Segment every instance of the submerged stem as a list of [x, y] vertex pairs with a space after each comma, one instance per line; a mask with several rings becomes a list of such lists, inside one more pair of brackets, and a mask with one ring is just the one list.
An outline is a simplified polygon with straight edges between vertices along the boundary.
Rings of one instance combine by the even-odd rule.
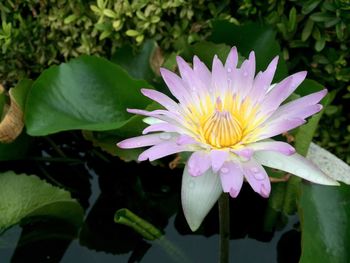
[[219, 258], [219, 262], [222, 263], [228, 263], [229, 261], [229, 252], [230, 230], [230, 226], [229, 205], [229, 198], [227, 193], [223, 193], [220, 197], [218, 201], [219, 211], [219, 221], [220, 237]]

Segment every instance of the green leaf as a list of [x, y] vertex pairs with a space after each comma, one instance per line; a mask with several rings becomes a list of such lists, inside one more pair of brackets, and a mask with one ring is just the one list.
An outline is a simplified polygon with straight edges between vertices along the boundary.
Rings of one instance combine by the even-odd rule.
[[193, 52], [193, 55], [197, 55], [209, 68], [211, 68], [214, 55], [217, 55], [218, 57], [221, 61], [225, 61], [230, 50], [230, 46], [223, 44], [216, 44], [209, 42], [200, 42], [190, 47], [192, 52]]
[[336, 17], [332, 14], [320, 12], [316, 12], [318, 13], [314, 13], [310, 16], [310, 20], [311, 19], [316, 22], [327, 22], [331, 21]]
[[325, 38], [323, 35], [320, 39], [315, 42], [315, 50], [318, 52], [322, 51], [325, 46]]
[[297, 23], [297, 13], [295, 7], [294, 7], [290, 10], [289, 17], [288, 26], [289, 32], [293, 32], [295, 30]]
[[312, 32], [314, 24], [314, 23], [315, 22], [310, 19], [308, 19], [302, 32], [301, 37], [302, 41], [306, 41], [308, 39]]
[[147, 40], [143, 45], [140, 51], [136, 53], [130, 45], [122, 47], [115, 52], [111, 59], [111, 61], [119, 65], [123, 68], [133, 77], [137, 79], [142, 79], [150, 81], [156, 76], [152, 70], [151, 65], [151, 61], [158, 47], [155, 41], [151, 40]]
[[33, 83], [33, 81], [28, 79], [24, 79], [20, 81], [15, 88], [10, 89], [9, 93], [17, 104], [21, 109], [23, 112], [25, 109], [25, 105], [27, 97], [28, 94]]
[[328, 262], [337, 263], [347, 263], [350, 257], [350, 251], [347, 244], [350, 244], [350, 204], [349, 200], [350, 192], [350, 186], [343, 185], [339, 187], [329, 187], [306, 183], [302, 185], [302, 190], [299, 210], [302, 229], [302, 251], [300, 263], [324, 263]]
[[109, 130], [118, 128], [122, 126], [127, 122], [131, 115], [126, 112], [126, 108], [145, 108], [149, 100], [140, 93], [140, 89], [151, 86], [146, 82], [132, 79], [122, 68], [104, 59], [91, 56], [83, 56], [66, 63], [52, 67], [42, 73], [34, 83], [27, 99], [27, 109], [25, 113], [25, 123], [29, 134], [33, 136], [41, 136], [67, 130], [83, 129], [90, 130]]
[[18, 175], [11, 171], [0, 174], [0, 230], [6, 229], [20, 222], [25, 219], [42, 216], [45, 216], [57, 218], [65, 220], [77, 226], [81, 224], [83, 217], [83, 209], [77, 201], [71, 198], [70, 193], [62, 189], [53, 186], [33, 175], [29, 176], [22, 174]]
[[322, 1], [320, 0], [308, 0], [307, 2], [303, 4], [302, 9], [302, 14], [306, 15], [307, 14], [308, 14], [314, 10], [319, 4]]
[[[239, 53], [245, 57], [248, 57], [250, 51], [255, 51], [256, 57], [256, 66], [257, 72], [261, 70], [265, 70], [268, 65], [275, 56], [281, 53], [280, 47], [276, 39], [276, 32], [271, 27], [255, 23], [251, 23], [240, 26], [235, 25], [226, 21], [218, 20], [213, 20], [213, 32], [209, 39], [211, 41], [215, 43], [224, 43], [230, 46], [236, 46]], [[287, 68], [285, 62], [280, 58], [274, 80], [278, 81], [287, 76]]]

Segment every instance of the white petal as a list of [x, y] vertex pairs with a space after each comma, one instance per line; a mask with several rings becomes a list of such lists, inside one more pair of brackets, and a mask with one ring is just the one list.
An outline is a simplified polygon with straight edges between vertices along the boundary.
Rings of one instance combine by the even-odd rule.
[[204, 219], [216, 202], [220, 196], [223, 191], [221, 184], [220, 177], [210, 169], [201, 175], [196, 177], [192, 176], [188, 173], [188, 168], [186, 164], [183, 175], [182, 182], [182, 188], [181, 193], [182, 205], [185, 217], [192, 231], [196, 231], [199, 227]]
[[311, 144], [308, 151], [307, 158], [312, 161], [326, 174], [330, 177], [334, 179], [345, 183], [350, 185], [350, 166], [340, 159], [328, 151], [321, 147], [311, 142]]
[[285, 171], [298, 176], [312, 182], [325, 185], [338, 185], [340, 184], [322, 172], [319, 168], [302, 156], [296, 153], [292, 155], [288, 156], [277, 152], [269, 151], [260, 151], [254, 153], [254, 158], [263, 165], [273, 168]]
[[147, 117], [143, 119], [143, 122], [150, 125], [160, 123], [165, 123], [165, 122], [156, 118], [152, 117]]

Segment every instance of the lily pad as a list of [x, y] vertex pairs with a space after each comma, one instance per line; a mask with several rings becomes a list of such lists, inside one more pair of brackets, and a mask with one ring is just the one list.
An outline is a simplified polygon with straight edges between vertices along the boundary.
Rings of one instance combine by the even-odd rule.
[[345, 185], [338, 187], [326, 187], [326, 186], [303, 184], [300, 203], [300, 215], [302, 226], [302, 253], [300, 263], [318, 263], [322, 262], [345, 263], [350, 259], [350, 253], [348, 247], [350, 243], [350, 204], [349, 200], [350, 192], [350, 187]]
[[25, 123], [29, 134], [33, 136], [43, 136], [67, 130], [73, 130], [82, 129], [99, 131], [116, 129], [122, 126], [127, 122], [131, 115], [126, 112], [126, 108], [145, 108], [150, 101], [140, 93], [140, 89], [150, 87], [147, 82], [131, 78], [120, 66], [101, 58], [90, 56], [83, 56], [66, 63], [51, 67], [43, 72], [35, 82], [28, 96], [27, 100], [25, 116]]
[[51, 185], [34, 175], [16, 174], [11, 171], [0, 174], [0, 230], [4, 230], [29, 218], [45, 216], [65, 220], [78, 227], [82, 223], [83, 215], [83, 209], [77, 201], [71, 197], [69, 192]]

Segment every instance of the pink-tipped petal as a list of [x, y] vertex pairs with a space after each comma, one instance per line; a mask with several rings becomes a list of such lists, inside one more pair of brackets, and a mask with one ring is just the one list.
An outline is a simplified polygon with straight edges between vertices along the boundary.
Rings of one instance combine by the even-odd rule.
[[322, 98], [327, 94], [327, 90], [325, 89], [318, 92], [313, 93], [303, 97], [290, 102], [283, 105], [276, 111], [276, 114], [281, 114], [293, 112], [294, 110], [314, 105], [321, 101]]
[[174, 102], [174, 101], [164, 94], [155, 90], [149, 89], [141, 89], [142, 94], [157, 102], [166, 108], [167, 110], [172, 111], [178, 111], [179, 109], [179, 108], [178, 104]]
[[239, 82], [238, 84], [240, 88], [239, 89], [240, 96], [241, 96], [243, 100], [251, 90], [253, 86], [253, 84], [255, 73], [255, 54], [253, 50], [249, 55], [249, 59], [244, 61], [241, 66], [240, 71], [240, 77]]
[[190, 96], [188, 92], [184, 86], [183, 80], [178, 76], [174, 73], [164, 68], [160, 68], [160, 72], [166, 84], [173, 95], [178, 99], [181, 104], [185, 104], [185, 105], [189, 103], [189, 96]]
[[173, 135], [168, 133], [166, 133], [166, 137], [164, 133], [156, 133], [158, 134], [153, 134], [135, 137], [124, 140], [116, 144], [120, 148], [126, 149], [137, 148], [154, 145], [165, 141], [171, 139]]
[[186, 220], [190, 227], [192, 231], [196, 231], [199, 227], [203, 221], [205, 217], [209, 212], [217, 201], [220, 196], [222, 192], [220, 177], [210, 169], [200, 176], [195, 177], [189, 174], [187, 165], [186, 164], [184, 171], [182, 179], [181, 196], [182, 206]]
[[262, 103], [261, 112], [262, 116], [267, 117], [271, 115], [280, 105], [286, 98], [290, 96], [291, 93], [295, 91], [295, 90], [304, 80], [306, 76], [307, 72], [303, 71], [304, 72], [299, 72], [292, 75], [286, 78], [276, 85], [266, 96]]
[[131, 113], [157, 118], [157, 119], [173, 124], [177, 125], [181, 127], [182, 127], [183, 120], [181, 115], [180, 115], [176, 112], [172, 112], [165, 110], [159, 110], [149, 111], [137, 109], [127, 109], [128, 112]]
[[169, 155], [174, 154], [179, 152], [190, 151], [190, 148], [186, 145], [179, 145], [174, 141], [167, 141], [157, 144], [141, 153], [139, 156], [138, 160], [140, 161], [144, 161], [148, 159], [151, 161], [153, 161]]
[[164, 122], [160, 123], [156, 123], [151, 125], [147, 127], [143, 130], [142, 134], [146, 134], [152, 132], [161, 132], [159, 131], [166, 132], [181, 132], [183, 131], [181, 128], [171, 124]]
[[225, 63], [225, 68], [228, 73], [230, 73], [237, 67], [238, 59], [238, 53], [236, 47], [233, 47], [230, 51]]
[[258, 142], [250, 144], [249, 143], [249, 148], [253, 150], [254, 151], [259, 151], [266, 150], [279, 152], [285, 155], [290, 155], [295, 153], [295, 149], [290, 144], [283, 142], [270, 140], [268, 141]]
[[222, 166], [229, 156], [229, 152], [226, 150], [213, 150], [210, 152], [211, 164], [212, 168], [214, 172], [217, 172]]
[[195, 76], [201, 80], [201, 82], [202, 92], [207, 91], [207, 86], [209, 82], [210, 84], [211, 78], [211, 73], [204, 63], [196, 56], [194, 56], [193, 61], [193, 69]]
[[249, 184], [251, 185], [252, 189], [263, 197], [268, 198], [271, 190], [271, 186], [269, 178], [266, 172], [262, 166], [254, 160], [252, 158], [250, 161], [242, 163], [242, 167], [244, 175]]
[[277, 122], [269, 123], [265, 124], [260, 135], [259, 135], [257, 139], [260, 140], [267, 139], [288, 131], [293, 129], [305, 123], [306, 123], [306, 121], [302, 119], [296, 119], [286, 119], [285, 118], [283, 122]]
[[241, 148], [243, 149], [236, 150], [232, 150], [232, 152], [245, 159], [246, 160], [248, 160], [253, 156], [254, 152], [252, 149], [248, 148]]
[[214, 89], [220, 96], [224, 96], [227, 89], [228, 82], [227, 81], [227, 75], [223, 65], [216, 55], [215, 55], [213, 60], [212, 71], [212, 84], [211, 84]]
[[210, 155], [206, 152], [202, 151], [198, 151], [193, 153], [188, 161], [188, 172], [193, 176], [197, 176], [201, 175], [209, 169], [211, 165]]
[[277, 55], [270, 63], [267, 68], [264, 72], [259, 72], [254, 81], [253, 87], [250, 93], [250, 97], [256, 102], [260, 101], [267, 92], [270, 86], [274, 76], [277, 66], [279, 57]]
[[292, 155], [288, 156], [277, 152], [269, 151], [259, 151], [254, 154], [254, 158], [260, 163], [265, 166], [285, 171], [298, 176], [312, 182], [324, 185], [338, 185], [340, 184], [325, 174], [316, 166], [311, 162], [306, 159], [302, 156], [296, 153]]
[[232, 162], [226, 162], [222, 167], [219, 172], [222, 186], [224, 192], [226, 192], [230, 194], [230, 196], [234, 198], [237, 197], [241, 189], [243, 182], [243, 173], [241, 168], [239, 164], [231, 161]]

